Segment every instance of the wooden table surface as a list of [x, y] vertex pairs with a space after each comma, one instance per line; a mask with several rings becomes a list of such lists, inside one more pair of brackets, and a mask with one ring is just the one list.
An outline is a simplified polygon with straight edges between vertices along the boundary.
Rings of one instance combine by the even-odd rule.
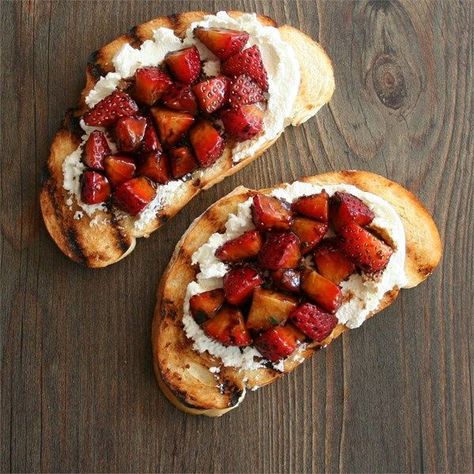
[[[473, 94], [472, 79], [473, 3], [468, 1], [337, 1], [60, 1], [1, 1], [1, 140], [0, 144], [1, 272], [1, 437], [0, 464], [2, 471], [162, 472], [353, 472], [410, 471], [473, 472], [473, 227]], [[247, 168], [199, 196], [171, 222], [137, 246], [134, 254], [110, 268], [92, 271], [65, 259], [47, 234], [39, 212], [38, 197], [42, 169], [51, 140], [66, 109], [74, 104], [82, 87], [88, 54], [134, 25], [154, 17], [184, 10], [215, 10], [228, 8], [256, 11], [296, 26], [320, 41], [334, 61], [337, 89], [331, 103], [302, 127], [287, 130], [272, 148]], [[159, 391], [152, 372], [150, 334], [156, 286], [177, 241], [192, 220], [216, 200], [240, 184], [256, 188], [320, 172], [347, 168], [370, 170], [397, 180], [418, 195], [433, 213], [444, 241], [445, 255], [440, 267], [426, 283], [403, 293], [391, 307], [359, 329], [345, 335], [289, 376], [273, 385], [250, 394], [241, 407], [220, 419], [188, 416], [174, 409]]]

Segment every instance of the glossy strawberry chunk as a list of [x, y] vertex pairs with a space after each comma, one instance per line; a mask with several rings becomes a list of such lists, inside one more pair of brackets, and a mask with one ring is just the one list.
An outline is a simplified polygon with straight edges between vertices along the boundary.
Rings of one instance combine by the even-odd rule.
[[226, 60], [231, 56], [241, 51], [247, 42], [249, 37], [248, 33], [242, 31], [217, 28], [205, 28], [199, 27], [194, 30], [194, 35], [213, 53], [221, 60]]
[[145, 153], [153, 151], [161, 151], [162, 149], [154, 123], [151, 117], [149, 115], [146, 119], [147, 121], [147, 125], [145, 131], [141, 148], [141, 151]]
[[189, 134], [189, 139], [194, 151], [195, 156], [203, 168], [211, 166], [222, 154], [225, 146], [225, 141], [216, 128], [207, 120], [200, 120], [191, 130]]
[[171, 86], [172, 82], [171, 78], [164, 72], [157, 67], [148, 66], [138, 69], [135, 74], [135, 83], [132, 90], [132, 95], [140, 103], [150, 106], [160, 99], [164, 92]]
[[106, 201], [110, 197], [111, 187], [106, 177], [95, 171], [85, 171], [82, 176], [81, 181], [81, 200], [86, 204], [97, 204]]
[[158, 129], [160, 141], [164, 145], [174, 145], [180, 140], [191, 127], [194, 121], [194, 116], [188, 113], [157, 107], [150, 108], [150, 111]]
[[216, 289], [193, 295], [190, 299], [190, 309], [193, 316], [197, 323], [200, 324], [213, 317], [222, 306], [224, 302], [224, 293], [223, 289]]
[[225, 129], [228, 135], [237, 141], [244, 141], [252, 138], [259, 134], [263, 129], [263, 110], [255, 105], [241, 105], [243, 106], [233, 107], [221, 110], [219, 114]]
[[216, 250], [215, 255], [222, 261], [228, 263], [233, 263], [256, 257], [261, 249], [263, 242], [261, 234], [255, 230], [250, 230], [236, 238], [226, 242]]
[[391, 248], [381, 240], [373, 235], [372, 233], [356, 224], [352, 223], [343, 226], [338, 230], [341, 237], [341, 242], [340, 246], [342, 251], [349, 257], [364, 271], [368, 273], [376, 273], [385, 269], [393, 252]]
[[342, 293], [339, 287], [331, 281], [318, 274], [316, 271], [308, 269], [303, 273], [301, 287], [308, 297], [325, 310], [331, 313], [337, 312], [342, 303]]
[[336, 230], [345, 225], [353, 223], [362, 226], [370, 224], [374, 218], [374, 213], [370, 210], [368, 206], [359, 199], [351, 194], [343, 192], [337, 192], [330, 198], [330, 218], [334, 227]]
[[142, 117], [124, 117], [117, 120], [114, 131], [118, 149], [124, 152], [131, 152], [136, 150], [140, 145], [144, 137], [146, 126], [146, 119]]
[[224, 277], [224, 290], [226, 299], [230, 304], [239, 305], [243, 303], [251, 297], [255, 288], [261, 285], [263, 281], [261, 277], [257, 271], [251, 267], [243, 266], [245, 267], [237, 267], [230, 270]]
[[200, 74], [201, 70], [201, 62], [199, 53], [195, 45], [181, 50], [168, 53], [165, 58], [165, 61], [171, 73], [178, 81], [186, 84], [190, 84], [196, 80]]
[[261, 334], [259, 338], [255, 340], [255, 346], [262, 355], [265, 358], [272, 362], [276, 362], [287, 357], [293, 353], [298, 346], [298, 344], [304, 340], [304, 338], [298, 330], [289, 324], [288, 324], [284, 326], [277, 326], [270, 329]]
[[111, 151], [105, 135], [102, 131], [94, 130], [89, 136], [84, 146], [84, 152], [83, 150], [82, 160], [86, 166], [96, 170], [104, 170], [104, 158], [109, 155]]
[[180, 147], [172, 148], [168, 150], [170, 164], [171, 174], [174, 179], [181, 178], [197, 169], [199, 166], [199, 164], [194, 157], [189, 147], [185, 146]]
[[301, 274], [300, 271], [293, 269], [280, 269], [272, 272], [271, 276], [274, 283], [279, 289], [285, 290], [290, 292], [299, 293], [300, 289]]
[[312, 304], [308, 303], [304, 303], [293, 310], [289, 316], [289, 318], [294, 325], [307, 336], [316, 341], [320, 342], [330, 335], [332, 331], [337, 325], [338, 321], [335, 315], [324, 311]]
[[92, 109], [85, 113], [83, 119], [86, 124], [92, 126], [112, 126], [120, 117], [133, 116], [138, 112], [138, 107], [134, 100], [129, 95], [122, 91], [117, 90], [97, 103]]
[[302, 254], [305, 254], [314, 249], [319, 242], [323, 239], [328, 229], [327, 223], [320, 222], [310, 219], [302, 217], [296, 217], [293, 221], [291, 227], [292, 232], [296, 234], [300, 240]]
[[166, 184], [170, 179], [170, 171], [167, 156], [160, 151], [152, 151], [142, 155], [137, 171], [140, 175], [148, 177], [153, 181], [160, 184]]
[[259, 255], [259, 262], [263, 269], [276, 270], [282, 269], [295, 268], [299, 265], [301, 256], [300, 247], [300, 242], [297, 236], [290, 232], [272, 232], [267, 235], [265, 243], [263, 245]]
[[137, 215], [140, 212], [152, 201], [156, 194], [155, 188], [153, 187], [148, 179], [144, 177], [137, 177], [123, 183], [117, 187], [113, 194], [115, 203], [118, 207], [133, 216]]
[[316, 249], [313, 256], [314, 262], [319, 273], [324, 277], [332, 281], [333, 283], [338, 284], [355, 272], [355, 265], [341, 250], [337, 239], [325, 239]]
[[308, 196], [303, 196], [294, 201], [291, 207], [292, 211], [304, 216], [323, 222], [327, 222], [328, 218], [329, 198], [327, 192], [323, 191], [320, 193]]
[[228, 306], [224, 306], [214, 317], [206, 321], [202, 324], [202, 328], [208, 336], [226, 346], [240, 346], [238, 347], [248, 346], [251, 342], [251, 338], [246, 328], [242, 313], [236, 308]]
[[230, 81], [226, 76], [216, 76], [198, 83], [193, 86], [192, 89], [197, 99], [200, 108], [203, 112], [212, 113], [219, 109], [227, 102], [228, 98]]
[[124, 182], [127, 181], [133, 177], [136, 169], [136, 166], [134, 160], [127, 156], [121, 155], [110, 155], [104, 159], [104, 163], [105, 171], [108, 178], [112, 185], [115, 187]]
[[171, 86], [163, 96], [162, 99], [163, 104], [168, 108], [180, 111], [188, 112], [192, 114], [196, 114], [198, 108], [196, 99], [189, 85], [176, 83]]
[[257, 194], [253, 197], [252, 212], [252, 218], [256, 228], [262, 231], [275, 230], [286, 230], [290, 228], [292, 220], [291, 212], [288, 210], [280, 200], [274, 197], [261, 194]]
[[229, 90], [229, 103], [232, 108], [236, 108], [243, 105], [253, 104], [264, 100], [264, 94], [262, 90], [248, 75], [242, 74], [232, 79]]

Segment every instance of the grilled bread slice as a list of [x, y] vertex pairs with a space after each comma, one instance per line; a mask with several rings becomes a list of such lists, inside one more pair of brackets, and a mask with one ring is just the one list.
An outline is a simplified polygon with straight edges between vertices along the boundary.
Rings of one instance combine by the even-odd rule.
[[[305, 359], [311, 356], [318, 348], [309, 346], [297, 360], [290, 358], [286, 361], [284, 373], [266, 368], [240, 371], [231, 367], [222, 367], [220, 373], [212, 373], [208, 368], [220, 365], [220, 360], [206, 353], [199, 353], [193, 350], [192, 343], [185, 335], [182, 327], [183, 306], [187, 285], [196, 278], [197, 269], [191, 264], [191, 256], [214, 232], [222, 231], [230, 213], [236, 212], [238, 205], [257, 192], [240, 186], [231, 193], [219, 200], [193, 222], [178, 244], [159, 286], [152, 331], [153, 354], [155, 374], [161, 388], [171, 402], [185, 412], [210, 416], [219, 416], [236, 407], [245, 395], [246, 390], [266, 385], [294, 369]], [[376, 174], [360, 171], [340, 171], [301, 179], [300, 181], [321, 185], [330, 184], [349, 184], [379, 196], [391, 204], [400, 215], [406, 235], [406, 255], [405, 270], [408, 280], [407, 287], [414, 287], [427, 278], [437, 266], [442, 254], [441, 240], [436, 226], [429, 213], [413, 194], [398, 184]], [[392, 303], [398, 295], [398, 289], [386, 293], [377, 310], [367, 317], [372, 316]], [[323, 344], [329, 343], [349, 328], [339, 323]], [[272, 192], [271, 188], [259, 192]]]
[[[215, 164], [184, 184], [176, 198], [162, 208], [144, 228], [135, 229], [133, 217], [126, 217], [119, 220], [110, 212], [96, 212], [92, 218], [85, 215], [80, 219], [74, 219], [75, 213], [81, 209], [75, 204], [71, 208], [66, 204], [68, 194], [63, 187], [62, 165], [66, 157], [78, 147], [83, 132], [79, 126], [79, 119], [87, 109], [85, 99], [100, 77], [114, 70], [111, 59], [126, 43], [138, 48], [146, 39], [152, 39], [155, 28], [164, 27], [173, 29], [175, 34], [182, 37], [191, 23], [201, 20], [208, 12], [188, 12], [166, 17], [161, 17], [133, 28], [128, 34], [121, 36], [91, 55], [86, 72], [86, 84], [76, 109], [68, 113], [61, 128], [53, 139], [40, 195], [41, 208], [47, 229], [61, 250], [73, 260], [90, 267], [104, 267], [120, 260], [133, 250], [137, 238], [146, 237], [177, 213], [189, 201], [202, 190], [206, 189], [245, 166], [264, 152], [276, 139], [263, 144], [256, 154], [233, 164], [231, 147], [227, 147], [223, 155]], [[301, 124], [315, 114], [331, 97], [335, 87], [332, 65], [324, 50], [308, 36], [291, 26], [284, 25], [278, 28], [282, 38], [293, 47], [301, 69], [301, 79], [291, 121], [292, 126]], [[277, 27], [276, 23], [268, 17], [258, 16], [258, 20], [264, 25]], [[230, 16], [239, 17], [242, 12], [228, 12]]]

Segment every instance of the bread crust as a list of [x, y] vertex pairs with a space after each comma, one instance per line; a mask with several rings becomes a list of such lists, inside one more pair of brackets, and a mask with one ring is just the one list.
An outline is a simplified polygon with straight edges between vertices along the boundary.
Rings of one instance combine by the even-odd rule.
[[[62, 127], [53, 139], [40, 195], [40, 202], [45, 224], [51, 236], [63, 252], [73, 260], [90, 267], [105, 267], [123, 258], [133, 250], [137, 238], [148, 236], [182, 209], [194, 196], [241, 169], [262, 154], [278, 137], [262, 145], [258, 152], [236, 164], [232, 162], [231, 146], [227, 146], [222, 157], [212, 166], [185, 183], [176, 199], [161, 209], [154, 219], [141, 230], [134, 229], [134, 219], [128, 216], [118, 221], [110, 212], [98, 213], [104, 223], [90, 227], [91, 218], [86, 215], [79, 219], [74, 219], [74, 214], [81, 209], [75, 202], [71, 208], [65, 205], [67, 194], [63, 187], [62, 165], [66, 157], [79, 146], [81, 132], [78, 120], [87, 109], [85, 98], [100, 77], [114, 70], [111, 58], [126, 44], [138, 48], [145, 40], [153, 38], [153, 30], [159, 27], [171, 28], [181, 38], [191, 23], [200, 20], [209, 13], [196, 11], [155, 19], [135, 27], [127, 34], [121, 36], [92, 54], [89, 59], [86, 72], [86, 82], [77, 107], [68, 113]], [[321, 106], [328, 102], [333, 93], [335, 85], [332, 65], [324, 50], [312, 39], [297, 29], [285, 25], [279, 28], [283, 38], [292, 45], [301, 67], [301, 82], [291, 121], [292, 125], [298, 125], [314, 115]], [[264, 25], [277, 27], [276, 23], [270, 18], [258, 14], [258, 20]], [[244, 13], [231, 10], [229, 16], [238, 17]]]
[[[211, 416], [220, 416], [238, 405], [245, 393], [245, 389], [265, 386], [284, 374], [269, 368], [242, 371], [229, 367], [221, 367], [220, 373], [210, 373], [209, 367], [220, 366], [220, 360], [205, 353], [199, 354], [193, 350], [191, 341], [185, 337], [182, 325], [183, 306], [187, 285], [195, 279], [197, 269], [191, 265], [191, 255], [215, 232], [223, 230], [229, 214], [236, 211], [239, 203], [244, 202], [257, 191], [239, 187], [219, 200], [194, 221], [178, 243], [158, 288], [156, 306], [152, 330], [153, 357], [156, 376], [167, 398], [180, 409], [189, 413]], [[322, 174], [297, 180], [319, 185], [332, 184], [347, 184], [356, 186], [365, 191], [378, 195], [390, 203], [400, 215], [406, 235], [406, 258], [405, 269], [408, 280], [407, 288], [416, 286], [428, 277], [439, 263], [442, 253], [442, 245], [437, 228], [430, 214], [412, 193], [400, 185], [379, 175], [363, 171], [342, 171]], [[301, 355], [299, 360], [291, 359], [285, 363], [285, 373], [291, 372], [321, 346], [309, 346]], [[373, 316], [392, 303], [398, 295], [399, 290], [392, 290], [385, 295], [379, 306], [367, 319]], [[321, 345], [326, 346], [349, 328], [339, 323], [329, 337]], [[259, 191], [268, 192], [277, 187]]]

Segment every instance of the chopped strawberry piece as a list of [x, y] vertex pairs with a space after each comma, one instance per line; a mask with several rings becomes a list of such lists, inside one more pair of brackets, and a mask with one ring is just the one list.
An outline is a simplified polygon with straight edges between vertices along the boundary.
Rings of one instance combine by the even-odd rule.
[[286, 230], [290, 228], [292, 218], [291, 213], [278, 198], [261, 194], [257, 194], [253, 197], [252, 214], [252, 218], [255, 225], [260, 231], [275, 230]]
[[255, 230], [250, 230], [236, 238], [226, 242], [216, 250], [215, 255], [222, 261], [228, 263], [233, 263], [256, 257], [261, 249], [263, 241], [260, 233]]
[[374, 218], [374, 213], [370, 210], [368, 206], [359, 199], [351, 194], [343, 192], [337, 192], [330, 198], [330, 217], [333, 225], [336, 230], [345, 225], [350, 223], [354, 223], [363, 226], [370, 224]]
[[166, 90], [171, 86], [172, 82], [171, 78], [164, 72], [157, 67], [144, 67], [137, 70], [135, 74], [135, 83], [132, 90], [133, 97], [140, 103], [150, 106], [160, 99]]
[[201, 62], [199, 53], [196, 47], [192, 46], [181, 50], [168, 53], [165, 58], [165, 61], [173, 76], [180, 82], [187, 84], [193, 83], [198, 77], [201, 71]]
[[291, 355], [296, 349], [298, 345], [304, 338], [295, 328], [288, 324], [284, 326], [277, 326], [270, 329], [261, 334], [259, 338], [255, 342], [255, 346], [262, 355], [265, 358], [272, 362], [276, 362]]
[[299, 198], [293, 202], [291, 207], [293, 211], [306, 217], [312, 218], [324, 222], [328, 222], [328, 202], [329, 198], [327, 193], [324, 190], [320, 193], [308, 196], [303, 196]]
[[112, 126], [120, 117], [132, 116], [136, 114], [138, 110], [138, 106], [135, 102], [129, 95], [122, 91], [116, 90], [96, 104], [93, 108], [86, 113], [83, 118], [86, 124], [92, 126]]
[[263, 245], [259, 255], [259, 262], [262, 267], [269, 270], [277, 270], [282, 269], [295, 268], [299, 265], [301, 256], [300, 249], [300, 242], [297, 236], [290, 232], [272, 232], [267, 235], [267, 239]]
[[122, 117], [115, 123], [114, 133], [119, 150], [126, 152], [131, 152], [136, 150], [140, 145], [144, 137], [146, 126], [146, 119], [142, 117]]
[[153, 181], [160, 184], [166, 184], [170, 179], [170, 174], [167, 156], [160, 151], [152, 151], [142, 155], [138, 168], [138, 174], [148, 177]]
[[343, 226], [338, 230], [341, 237], [341, 250], [349, 257], [364, 271], [368, 273], [376, 273], [385, 269], [392, 254], [393, 250], [386, 244], [367, 230], [354, 223]]
[[212, 113], [219, 109], [227, 102], [230, 82], [228, 78], [224, 76], [216, 76], [198, 83], [192, 87], [192, 89], [196, 97], [202, 111], [208, 113]]
[[222, 73], [229, 76], [237, 76], [243, 74], [247, 74], [258, 84], [260, 88], [267, 92], [268, 88], [268, 79], [266, 70], [263, 63], [260, 51], [257, 45], [252, 46], [252, 47], [245, 49], [226, 60], [222, 65]]
[[197, 111], [197, 102], [195, 97], [189, 85], [176, 83], [172, 85], [162, 97], [162, 101], [164, 105], [171, 109], [188, 112], [194, 115]]
[[332, 314], [323, 311], [313, 304], [308, 303], [304, 303], [293, 310], [289, 317], [292, 323], [307, 336], [316, 341], [321, 342], [331, 334], [332, 330], [336, 327], [338, 320], [336, 316]]
[[152, 107], [150, 110], [159, 132], [160, 142], [165, 145], [173, 145], [177, 143], [191, 127], [194, 121], [194, 117], [190, 113], [176, 111], [158, 107]]
[[156, 193], [155, 189], [147, 178], [143, 177], [137, 177], [123, 183], [117, 187], [113, 195], [117, 207], [127, 212], [131, 215], [134, 216], [141, 212], [153, 199], [155, 197]]
[[266, 330], [277, 325], [284, 324], [292, 310], [297, 306], [297, 301], [293, 298], [285, 294], [265, 289], [259, 287], [254, 290], [252, 302], [247, 321], [247, 328], [258, 332]]
[[189, 139], [194, 151], [194, 153], [201, 166], [205, 168], [212, 165], [222, 154], [225, 146], [225, 141], [216, 128], [207, 120], [202, 120], [190, 130]]
[[132, 178], [135, 172], [136, 166], [134, 161], [130, 157], [121, 155], [110, 155], [105, 158], [104, 165], [106, 174], [109, 180], [112, 184], [115, 187], [124, 182]]
[[264, 100], [264, 93], [256, 83], [246, 74], [242, 74], [232, 79], [229, 92], [229, 104], [234, 108], [244, 105], [252, 104]]
[[249, 37], [248, 33], [241, 31], [227, 29], [213, 28], [205, 28], [199, 27], [194, 30], [194, 35], [213, 53], [221, 60], [225, 60], [241, 51], [247, 42]]
[[322, 276], [332, 281], [333, 283], [338, 284], [355, 272], [355, 265], [341, 250], [337, 239], [325, 239], [318, 247], [314, 253], [314, 261], [318, 271]]
[[151, 117], [147, 117], [147, 124], [144, 135], [142, 145], [141, 151], [145, 153], [153, 151], [161, 151], [162, 149], [161, 145], [159, 141], [155, 126]]
[[342, 293], [339, 287], [331, 281], [325, 278], [313, 270], [307, 269], [303, 274], [301, 286], [302, 290], [316, 303], [328, 312], [335, 313], [342, 303]]
[[231, 269], [224, 277], [224, 290], [226, 299], [230, 304], [239, 305], [243, 303], [251, 297], [253, 292], [256, 287], [260, 286], [263, 282], [262, 278], [256, 270], [250, 267], [244, 266], [246, 267], [239, 267]]
[[237, 346], [241, 347], [248, 346], [251, 342], [251, 338], [246, 328], [242, 313], [236, 308], [225, 306], [218, 312], [217, 315], [203, 323], [202, 328], [208, 336], [226, 346]]
[[226, 132], [233, 138], [238, 141], [244, 141], [253, 138], [263, 130], [263, 111], [258, 107], [254, 105], [244, 105], [239, 107], [224, 109], [220, 112], [220, 117], [224, 125]]
[[291, 227], [292, 232], [296, 234], [300, 240], [302, 254], [305, 254], [312, 250], [324, 237], [328, 229], [328, 224], [301, 217], [296, 217], [293, 221]]
[[104, 166], [103, 162], [105, 157], [109, 155], [111, 151], [104, 133], [95, 129], [89, 136], [84, 146], [84, 152], [83, 150], [82, 160], [86, 166], [96, 170], [103, 170]]
[[189, 299], [191, 312], [197, 324], [201, 324], [208, 319], [212, 318], [222, 306], [224, 302], [224, 293], [223, 289], [216, 289], [194, 295]]
[[299, 293], [300, 289], [300, 285], [301, 275], [299, 271], [292, 269], [280, 269], [272, 272], [271, 276], [273, 281], [278, 288], [288, 291], [292, 292]]
[[199, 164], [194, 157], [189, 147], [185, 146], [175, 148], [171, 148], [168, 153], [169, 153], [171, 173], [174, 178], [181, 178], [186, 175], [192, 172], [199, 167]]
[[86, 204], [97, 204], [106, 201], [110, 196], [111, 190], [110, 185], [106, 177], [95, 171], [85, 171], [81, 178], [81, 200]]

